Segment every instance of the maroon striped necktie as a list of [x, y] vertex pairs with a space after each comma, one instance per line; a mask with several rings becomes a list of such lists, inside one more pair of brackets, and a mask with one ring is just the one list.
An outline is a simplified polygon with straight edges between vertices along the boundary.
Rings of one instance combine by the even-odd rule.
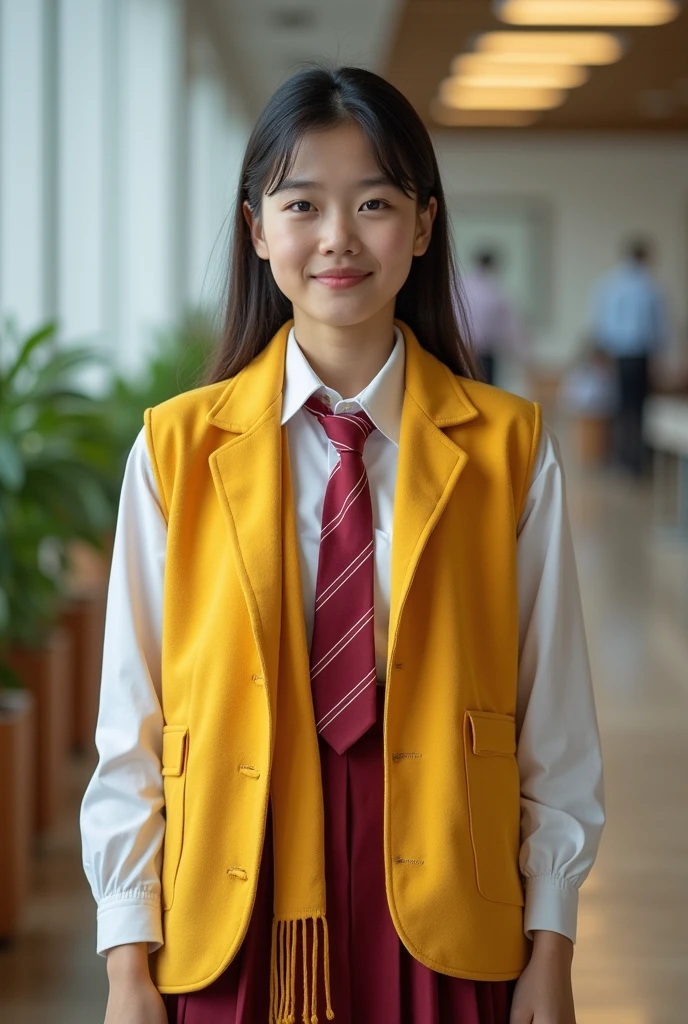
[[314, 623], [310, 659], [312, 689], [317, 731], [341, 755], [369, 729], [376, 719], [376, 673], [374, 631], [374, 540], [372, 510], [367, 474], [362, 456], [364, 444], [376, 426], [364, 412], [334, 415], [319, 399], [311, 397], [303, 407], [318, 419], [340, 456], [329, 478], [324, 499], [316, 588]]

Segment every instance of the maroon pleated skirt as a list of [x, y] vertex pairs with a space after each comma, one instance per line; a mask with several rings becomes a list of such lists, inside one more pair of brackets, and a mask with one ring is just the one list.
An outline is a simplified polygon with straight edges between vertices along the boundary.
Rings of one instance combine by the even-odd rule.
[[[378, 688], [378, 716], [375, 725], [341, 757], [321, 739], [320, 747], [325, 815], [327, 914], [330, 937], [331, 1000], [337, 1024], [508, 1024], [514, 982], [477, 982], [440, 975], [416, 961], [398, 939], [387, 905], [383, 856], [383, 805], [384, 779], [382, 739], [383, 689]], [[269, 1012], [273, 866], [271, 826], [268, 822], [256, 899], [248, 930], [240, 951], [225, 972], [210, 986], [198, 992], [166, 997], [169, 1024], [268, 1024]], [[324, 983], [319, 977], [318, 1019], [325, 1022]], [[297, 988], [296, 1022], [303, 1020], [303, 996]]]

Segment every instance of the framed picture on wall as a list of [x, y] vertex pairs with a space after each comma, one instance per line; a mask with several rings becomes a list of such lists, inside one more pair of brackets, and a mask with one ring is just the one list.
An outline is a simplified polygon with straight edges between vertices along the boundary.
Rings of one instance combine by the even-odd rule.
[[456, 193], [447, 195], [448, 210], [459, 260], [459, 272], [464, 275], [472, 266], [477, 254], [488, 251], [496, 255], [503, 285], [528, 327], [536, 330], [549, 324], [552, 316], [552, 218], [549, 204], [538, 199], [485, 195], [464, 195]]

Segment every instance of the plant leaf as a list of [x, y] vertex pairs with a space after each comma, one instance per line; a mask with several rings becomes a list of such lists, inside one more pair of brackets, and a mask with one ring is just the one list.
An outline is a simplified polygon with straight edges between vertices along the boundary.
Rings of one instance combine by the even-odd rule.
[[51, 321], [46, 324], [27, 339], [22, 345], [14, 364], [9, 371], [5, 378], [5, 386], [8, 387], [21, 369], [27, 365], [33, 352], [49, 338], [53, 342], [57, 326], [55, 321]]
[[18, 491], [23, 485], [25, 478], [24, 463], [15, 443], [10, 437], [0, 435], [0, 486], [12, 491]]

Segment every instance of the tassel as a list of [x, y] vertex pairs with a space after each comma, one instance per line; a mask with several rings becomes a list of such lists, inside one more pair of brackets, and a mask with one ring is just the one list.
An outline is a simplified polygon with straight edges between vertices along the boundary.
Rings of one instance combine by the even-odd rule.
[[309, 1002], [308, 971], [307, 940], [307, 923], [306, 919], [302, 919], [302, 948], [303, 970], [303, 980], [304, 984], [303, 991], [303, 999], [302, 1018], [303, 1024], [309, 1024], [309, 1016], [308, 1012]]
[[331, 1006], [330, 977], [329, 940], [329, 931], [326, 917], [322, 918], [324, 937], [324, 974], [326, 1002], [326, 1016], [328, 1020], [334, 1020], [334, 1013]]
[[318, 993], [317, 978], [318, 937], [317, 917], [313, 917], [313, 936], [312, 959], [312, 981], [311, 1004], [311, 1024], [318, 1024], [317, 1007], [317, 997]]
[[278, 923], [281, 930], [279, 936], [279, 1024], [284, 1024], [285, 1018], [285, 1011], [287, 1007], [287, 931], [288, 921], [282, 921]]
[[296, 970], [297, 946], [298, 922], [293, 920], [292, 925], [291, 969], [290, 976], [290, 1000], [288, 1024], [295, 1024], [296, 1020], [295, 1012], [296, 1008]]
[[[329, 932], [326, 917], [313, 916], [296, 920], [273, 920], [270, 981], [270, 1024], [296, 1024], [296, 976], [298, 953], [298, 926], [301, 921], [302, 945], [303, 998], [302, 1018], [303, 1024], [319, 1024], [318, 1011], [318, 963], [320, 951], [318, 929], [321, 921], [323, 930], [323, 963], [326, 1019], [330, 1022], [335, 1016], [331, 1005]], [[310, 972], [308, 950], [308, 922], [312, 922], [312, 942]]]
[[282, 1024], [289, 1024], [289, 1016], [290, 1012], [289, 999], [290, 993], [289, 982], [291, 974], [291, 921], [285, 921], [285, 963], [284, 986], [284, 1004], [282, 1020]]
[[270, 1024], [277, 1024], [277, 994], [278, 982], [277, 959], [277, 930], [278, 924], [277, 920], [273, 920], [272, 927], [271, 958], [270, 985]]

